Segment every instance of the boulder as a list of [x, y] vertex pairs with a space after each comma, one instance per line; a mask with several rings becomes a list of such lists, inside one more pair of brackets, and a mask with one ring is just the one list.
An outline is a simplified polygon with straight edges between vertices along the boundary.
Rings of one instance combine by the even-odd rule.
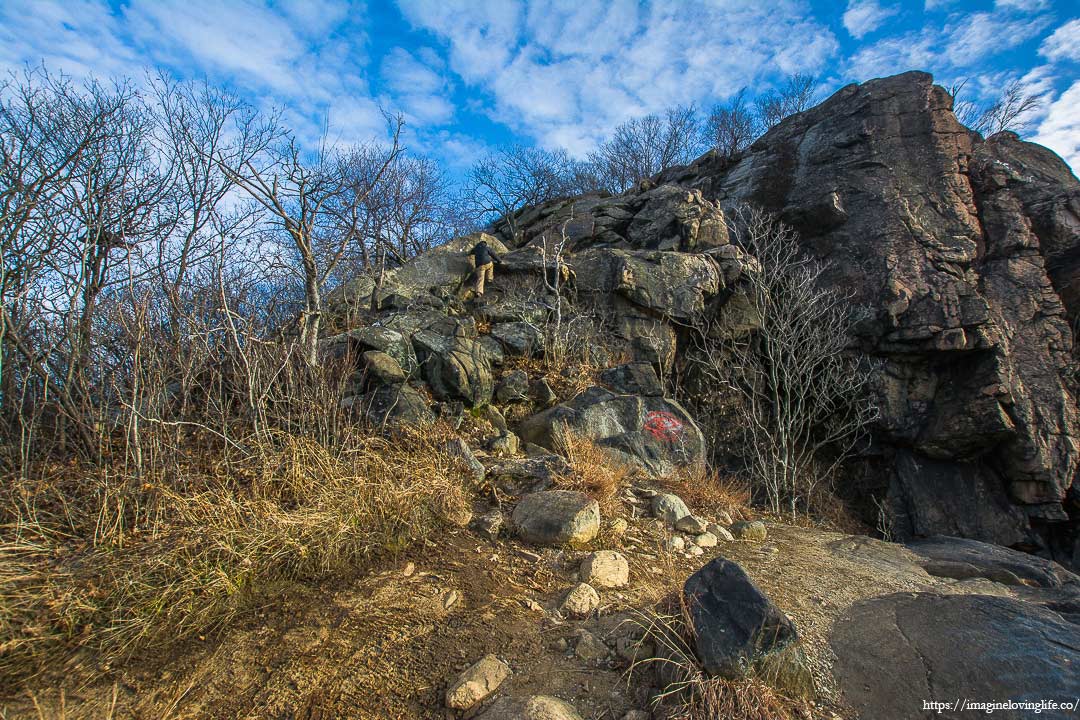
[[711, 675], [732, 679], [744, 677], [772, 656], [785, 652], [798, 641], [794, 624], [757, 587], [738, 564], [723, 558], [716, 558], [692, 575], [686, 582], [683, 590], [692, 625], [696, 655], [703, 669]]
[[605, 248], [583, 252], [575, 256], [572, 261], [579, 291], [602, 299], [613, 294], [618, 295], [637, 307], [667, 318], [689, 321], [704, 311], [706, 300], [719, 292], [721, 280], [719, 265], [710, 255], [673, 252], [633, 251]]
[[569, 617], [578, 618], [587, 617], [596, 611], [600, 604], [600, 599], [595, 589], [587, 583], [582, 582], [572, 588], [567, 594], [560, 605], [560, 612]]
[[489, 440], [486, 445], [489, 452], [496, 458], [508, 458], [518, 454], [519, 444], [519, 440], [518, 436], [511, 432], [505, 431], [494, 437]]
[[536, 695], [524, 699], [516, 698], [500, 698], [485, 712], [480, 716], [478, 720], [583, 720], [577, 712], [569, 703], [551, 696]]
[[496, 339], [508, 354], [512, 355], [530, 357], [537, 353], [542, 347], [542, 340], [538, 327], [525, 322], [510, 322], [493, 325], [489, 335]]
[[377, 428], [396, 429], [407, 426], [418, 427], [433, 423], [435, 417], [424, 398], [409, 385], [383, 385], [364, 395], [343, 399], [342, 404], [358, 409], [369, 424]]
[[558, 401], [558, 397], [546, 379], [542, 378], [538, 378], [530, 384], [530, 395], [535, 403], [542, 408], [547, 408], [553, 405]]
[[548, 453], [542, 455], [533, 455], [526, 457], [494, 458], [490, 456], [484, 459], [488, 479], [497, 484], [500, 489], [512, 495], [519, 495], [525, 492], [537, 492], [548, 489], [557, 478], [569, 474], [571, 471], [565, 460], [558, 456]]
[[690, 510], [679, 496], [669, 493], [660, 493], [653, 496], [651, 502], [651, 508], [653, 516], [664, 521], [668, 525], [674, 527], [678, 522], [691, 515]]
[[488, 654], [468, 668], [451, 684], [446, 693], [446, 706], [452, 709], [466, 711], [475, 707], [492, 695], [511, 674], [511, 669], [494, 655]]
[[[1077, 669], [1080, 665], [1080, 627], [1049, 608], [1008, 597], [985, 595], [943, 595], [922, 592], [893, 594], [859, 601], [836, 623], [830, 643], [837, 659], [834, 670], [845, 700], [861, 717], [887, 717], [903, 720], [927, 717], [923, 703], [927, 700], [953, 702], [957, 700], [1033, 702], [1061, 698], [1065, 688], [1077, 688]], [[1071, 717], [1071, 713], [1043, 711], [1042, 717]], [[1004, 712], [1006, 717], [1027, 716], [1031, 711]], [[952, 712], [949, 717], [959, 717], [967, 713]]]
[[698, 535], [707, 531], [708, 525], [705, 521], [693, 515], [686, 515], [676, 520], [674, 524], [676, 530], [689, 534]]
[[618, 395], [599, 387], [592, 387], [569, 401], [527, 418], [521, 424], [518, 431], [523, 440], [554, 450], [558, 449], [560, 433], [568, 431], [593, 441], [611, 454], [613, 458], [656, 476], [667, 476], [679, 469], [701, 467], [705, 461], [705, 444], [703, 435], [688, 413], [676, 402], [659, 397], [644, 397], [632, 395]]
[[581, 581], [600, 588], [617, 588], [625, 586], [629, 583], [629, 566], [625, 557], [620, 553], [613, 551], [605, 550], [591, 553], [582, 561], [579, 571], [579, 577]]
[[381, 385], [399, 384], [405, 381], [406, 375], [398, 361], [384, 352], [371, 350], [364, 352], [361, 357], [367, 378], [373, 383]]
[[511, 521], [517, 533], [524, 541], [542, 545], [573, 545], [586, 543], [595, 538], [599, 530], [600, 516], [598, 503], [583, 493], [564, 490], [550, 490], [526, 495], [513, 510]]
[[963, 538], [939, 536], [910, 542], [906, 546], [916, 554], [918, 563], [931, 575], [956, 579], [984, 578], [1007, 585], [1050, 589], [1069, 588], [1080, 594], [1080, 577], [1053, 561], [1011, 549]]
[[501, 404], [528, 401], [529, 379], [527, 373], [522, 370], [515, 370], [502, 377], [496, 385], [494, 393], [495, 400]]
[[656, 397], [665, 395], [664, 388], [653, 366], [648, 363], [629, 363], [606, 369], [601, 372], [599, 378], [601, 383], [616, 393]]
[[732, 535], [735, 539], [756, 542], [763, 542], [767, 536], [767, 528], [762, 521], [741, 521], [733, 524], [730, 529]]
[[492, 398], [494, 384], [488, 354], [478, 342], [467, 337], [443, 335], [427, 330], [421, 330], [413, 335], [413, 340], [425, 379], [436, 397], [442, 399], [461, 399], [473, 408], [487, 404]]

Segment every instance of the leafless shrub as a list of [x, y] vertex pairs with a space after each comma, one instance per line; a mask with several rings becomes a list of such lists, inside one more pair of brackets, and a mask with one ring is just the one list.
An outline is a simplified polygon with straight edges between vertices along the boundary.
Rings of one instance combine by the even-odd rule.
[[709, 381], [737, 396], [736, 415], [745, 435], [745, 462], [754, 487], [763, 494], [774, 512], [788, 511], [793, 515], [809, 506], [818, 487], [826, 484], [863, 438], [867, 427], [878, 415], [870, 395], [870, 373], [847, 352], [851, 326], [848, 297], [820, 282], [825, 266], [801, 254], [795, 232], [762, 211], [745, 208], [736, 214], [732, 226], [734, 241], [758, 260], [761, 269], [748, 272], [742, 285], [760, 319], [760, 328], [746, 336], [732, 337], [715, 316], [702, 318], [693, 336], [695, 340], [694, 367]]
[[817, 84], [815, 77], [805, 74], [797, 73], [788, 77], [784, 86], [780, 89], [771, 91], [759, 97], [755, 102], [757, 109], [759, 121], [764, 130], [770, 129], [787, 117], [810, 108], [814, 104]]
[[1005, 131], [1022, 133], [1029, 129], [1034, 115], [1044, 103], [1042, 97], [1027, 90], [1020, 80], [1014, 80], [1006, 85], [1000, 92], [988, 102], [981, 104], [965, 98], [963, 91], [968, 81], [965, 79], [949, 87], [948, 91], [954, 98], [954, 114], [962, 124], [986, 137]]
[[677, 106], [667, 110], [663, 116], [652, 114], [629, 120], [616, 127], [611, 138], [602, 144], [588, 158], [588, 164], [596, 178], [595, 185], [613, 192], [622, 192], [642, 179], [650, 177], [669, 167], [690, 163], [702, 150], [700, 125], [695, 108], [687, 106]]
[[758, 121], [746, 98], [746, 88], [743, 88], [730, 99], [726, 104], [714, 106], [712, 111], [705, 124], [706, 141], [722, 156], [730, 158], [740, 153], [748, 147], [758, 135]]

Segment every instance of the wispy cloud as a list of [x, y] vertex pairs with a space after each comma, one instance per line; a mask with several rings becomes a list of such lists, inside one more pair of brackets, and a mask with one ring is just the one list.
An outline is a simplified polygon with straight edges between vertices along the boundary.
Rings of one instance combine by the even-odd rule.
[[842, 17], [843, 25], [852, 36], [859, 39], [879, 28], [889, 18], [897, 14], [897, 8], [884, 8], [875, 0], [849, 0], [848, 6]]
[[1076, 81], [1050, 105], [1045, 120], [1041, 123], [1033, 140], [1052, 148], [1074, 168], [1080, 168], [1080, 113], [1076, 112], [1080, 105], [1080, 81]]
[[735, 0], [722, 6], [651, 3], [644, 5], [628, 0], [604, 4], [568, 0], [527, 6], [513, 1], [480, 3], [449, 0], [401, 0], [402, 9], [413, 25], [436, 34], [447, 44], [450, 68], [487, 97], [489, 113], [547, 146], [563, 146], [576, 153], [587, 151], [618, 123], [634, 115], [661, 110], [668, 106], [724, 98], [748, 83], [767, 80], [770, 75], [801, 71], [818, 72], [837, 49], [837, 41], [827, 28], [813, 19], [808, 6], [797, 0], [766, 4], [749, 0]]
[[1042, 43], [1039, 50], [1040, 54], [1052, 61], [1066, 60], [1080, 63], [1080, 19], [1073, 19], [1058, 28], [1048, 37]]

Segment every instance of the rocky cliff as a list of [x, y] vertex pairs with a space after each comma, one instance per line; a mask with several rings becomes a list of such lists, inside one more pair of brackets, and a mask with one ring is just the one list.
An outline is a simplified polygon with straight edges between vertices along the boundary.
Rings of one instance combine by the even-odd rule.
[[[619, 197], [577, 199], [530, 210], [519, 221], [528, 243], [574, 216], [568, 228], [576, 248], [597, 252], [705, 253], [717, 260], [729, 285], [738, 273], [739, 249], [727, 245], [723, 213], [748, 202], [777, 213], [801, 234], [804, 251], [829, 263], [828, 281], [851, 292], [860, 320], [853, 347], [880, 360], [876, 381], [881, 417], [875, 429], [876, 457], [866, 471], [883, 479], [901, 538], [946, 533], [1052, 554], [1062, 559], [1073, 556], [1078, 497], [1073, 485], [1079, 455], [1072, 324], [1078, 311], [1076, 279], [1080, 245], [1080, 184], [1062, 160], [1048, 150], [1005, 132], [985, 140], [961, 125], [952, 112], [952, 98], [925, 73], [913, 72], [843, 88], [817, 107], [785, 120], [735, 160], [706, 155], [689, 166], [675, 168]], [[715, 281], [692, 281], [690, 297], [640, 303], [657, 310], [695, 306], [699, 292], [715, 291]], [[656, 276], [658, 287], [676, 286]]]

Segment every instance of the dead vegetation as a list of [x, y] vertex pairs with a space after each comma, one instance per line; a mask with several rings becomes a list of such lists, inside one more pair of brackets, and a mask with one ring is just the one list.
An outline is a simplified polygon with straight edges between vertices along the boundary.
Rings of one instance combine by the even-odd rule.
[[220, 460], [179, 466], [142, 479], [123, 474], [122, 464], [95, 468], [56, 468], [38, 482], [9, 478], [5, 485], [0, 572], [0, 674], [10, 682], [77, 646], [93, 649], [109, 660], [149, 644], [195, 636], [221, 626], [246, 611], [253, 593], [275, 581], [320, 579], [400, 551], [442, 524], [460, 519], [469, 501], [457, 460], [441, 451], [442, 432], [406, 434], [389, 441], [357, 430], [335, 448], [285, 434], [258, 446], [258, 453], [241, 459], [209, 443], [200, 457]]
[[558, 488], [582, 492], [597, 500], [604, 515], [609, 516], [619, 504], [617, 498], [619, 491], [626, 487], [635, 473], [633, 468], [621, 461], [591, 439], [575, 432], [565, 430], [558, 435], [557, 451], [567, 462], [572, 472], [557, 478], [555, 483]]

